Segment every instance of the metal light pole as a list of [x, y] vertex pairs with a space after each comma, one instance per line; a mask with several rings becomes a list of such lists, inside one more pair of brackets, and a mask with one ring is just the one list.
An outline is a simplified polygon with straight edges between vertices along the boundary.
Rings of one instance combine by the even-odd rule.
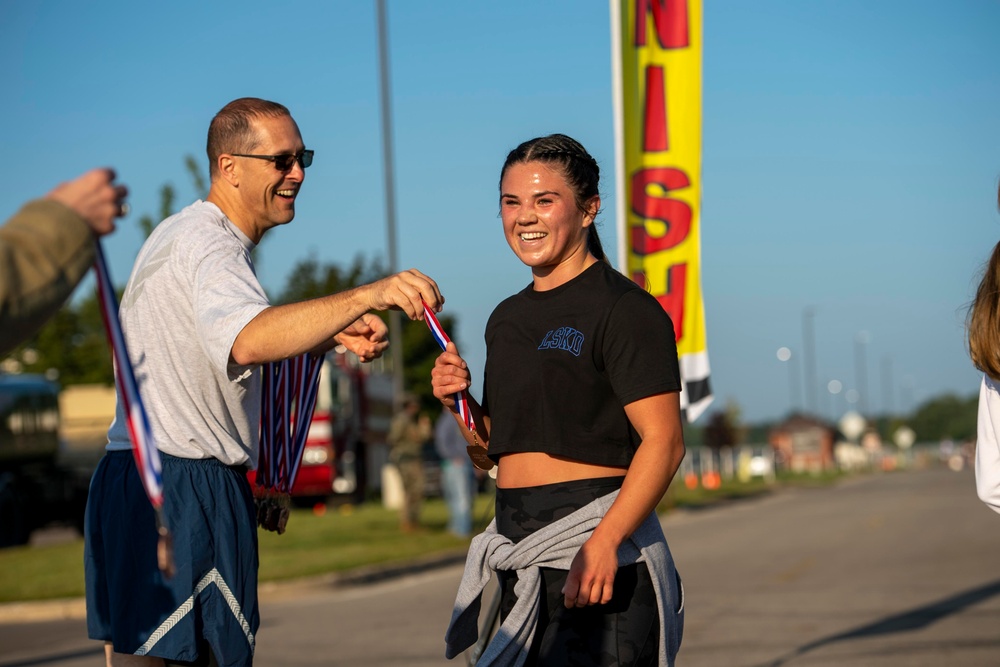
[[867, 373], [867, 362], [866, 347], [870, 340], [870, 336], [868, 332], [864, 330], [856, 333], [855, 342], [856, 384], [860, 395], [859, 406], [859, 410], [862, 415], [867, 417], [869, 412], [870, 407], [869, 403]]
[[[389, 275], [397, 273], [398, 258], [397, 253], [394, 172], [391, 107], [385, 0], [376, 0], [377, 27], [379, 59], [380, 93], [385, 199], [388, 260]], [[403, 392], [403, 373], [404, 367], [402, 343], [402, 326], [401, 313], [397, 310], [389, 310], [390, 347], [392, 364], [392, 383], [394, 408], [399, 410]]]
[[776, 355], [779, 361], [788, 364], [789, 374], [789, 402], [790, 408], [789, 415], [798, 412], [800, 392], [798, 386], [798, 382], [799, 376], [796, 361], [796, 357], [790, 348], [786, 347], [782, 347], [777, 350]]
[[887, 416], [891, 416], [894, 411], [893, 389], [892, 378], [892, 359], [888, 356], [884, 356], [882, 363], [882, 389], [883, 399], [882, 412]]
[[803, 330], [806, 404], [809, 411], [815, 414], [817, 410], [817, 400], [816, 393], [817, 387], [815, 349], [815, 336], [813, 326], [815, 311], [813, 307], [808, 307], [803, 310]]
[[836, 421], [841, 415], [840, 403], [839, 399], [843, 386], [839, 380], [835, 379], [831, 379], [827, 385], [827, 389], [831, 397], [832, 407], [831, 417]]

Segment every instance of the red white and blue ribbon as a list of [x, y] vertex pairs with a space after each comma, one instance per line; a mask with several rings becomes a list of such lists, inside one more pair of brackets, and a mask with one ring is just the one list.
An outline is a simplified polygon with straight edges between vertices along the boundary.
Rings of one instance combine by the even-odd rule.
[[271, 362], [263, 365], [260, 446], [257, 475], [255, 482], [256, 486], [282, 493], [290, 493], [298, 472], [318, 394], [320, 372], [324, 357], [306, 354], [279, 362]]
[[133, 457], [146, 493], [155, 512], [158, 537], [157, 550], [157, 564], [164, 577], [171, 579], [175, 572], [171, 535], [164, 519], [163, 504], [164, 500], [161, 459], [153, 438], [148, 415], [141, 400], [141, 396], [120, 323], [117, 298], [112, 285], [101, 243], [95, 239], [95, 272], [97, 276], [97, 291], [105, 328], [113, 356], [117, 394], [121, 402], [132, 447]]
[[97, 277], [97, 290], [106, 333], [110, 342], [114, 362], [115, 376], [119, 399], [122, 403], [132, 447], [133, 456], [148, 498], [155, 509], [159, 510], [163, 503], [162, 469], [160, 457], [153, 438], [149, 419], [143, 404], [120, 324], [117, 298], [112, 286], [101, 244], [95, 240], [96, 251], [95, 270]]
[[[432, 310], [426, 303], [422, 301], [423, 305], [425, 320], [432, 336], [442, 350], [446, 350], [446, 345], [452, 341], [446, 333]], [[455, 394], [455, 399], [458, 409], [459, 414], [470, 432], [476, 433], [475, 423], [472, 417], [468, 402], [467, 392], [463, 390]]]

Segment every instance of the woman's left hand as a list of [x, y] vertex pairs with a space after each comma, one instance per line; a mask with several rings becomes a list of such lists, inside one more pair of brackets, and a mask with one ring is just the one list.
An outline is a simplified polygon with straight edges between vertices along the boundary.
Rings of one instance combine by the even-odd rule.
[[596, 539], [592, 536], [581, 547], [571, 564], [563, 591], [565, 608], [609, 603], [613, 594], [613, 586], [618, 567], [617, 545]]

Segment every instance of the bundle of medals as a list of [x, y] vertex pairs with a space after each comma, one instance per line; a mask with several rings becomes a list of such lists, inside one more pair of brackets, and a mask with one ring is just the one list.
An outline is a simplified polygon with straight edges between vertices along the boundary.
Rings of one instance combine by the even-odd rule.
[[325, 357], [306, 354], [283, 361], [267, 363], [263, 365], [260, 446], [259, 457], [254, 489], [258, 523], [263, 528], [280, 534], [285, 531], [291, 503], [290, 496], [299, 468], [318, 394], [320, 370]]

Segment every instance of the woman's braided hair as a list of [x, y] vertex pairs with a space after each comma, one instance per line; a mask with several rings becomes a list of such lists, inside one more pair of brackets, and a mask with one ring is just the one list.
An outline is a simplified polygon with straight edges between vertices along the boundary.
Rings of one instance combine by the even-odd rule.
[[[525, 141], [508, 154], [501, 171], [500, 181], [502, 189], [502, 180], [508, 169], [513, 165], [536, 161], [558, 167], [572, 190], [578, 209], [585, 213], [591, 213], [586, 204], [594, 197], [599, 195], [600, 170], [596, 161], [579, 142], [564, 134], [554, 134]], [[588, 230], [588, 251], [601, 261], [608, 261], [596, 228], [596, 223], [592, 223]]]

